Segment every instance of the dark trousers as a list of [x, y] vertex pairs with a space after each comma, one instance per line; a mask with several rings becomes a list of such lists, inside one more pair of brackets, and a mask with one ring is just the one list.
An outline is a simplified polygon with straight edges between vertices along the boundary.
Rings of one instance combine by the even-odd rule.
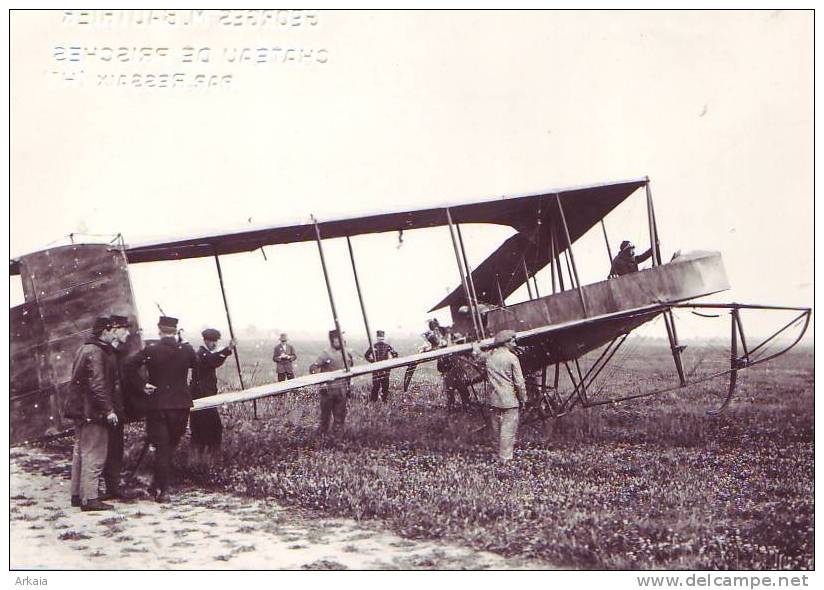
[[381, 397], [384, 402], [388, 401], [389, 393], [389, 372], [374, 372], [372, 379], [372, 387], [370, 397], [370, 401], [377, 401], [379, 389], [382, 393]]
[[447, 398], [447, 406], [451, 408], [455, 405], [455, 393], [459, 395], [461, 402], [464, 407], [468, 407], [470, 399], [469, 390], [463, 379], [463, 372], [457, 372], [453, 370], [444, 374], [443, 384], [443, 388]]
[[166, 491], [169, 485], [173, 455], [176, 447], [185, 432], [189, 414], [189, 408], [179, 409], [152, 410], [147, 413], [146, 424], [148, 439], [155, 447], [154, 477], [152, 487], [161, 491]]
[[111, 494], [118, 493], [120, 489], [124, 450], [124, 424], [122, 418], [115, 427], [108, 426], [108, 439], [107, 454], [103, 472], [104, 479], [106, 487], [106, 493]]
[[280, 382], [294, 378], [294, 373], [288, 372], [279, 372], [277, 373], [278, 381]]
[[347, 408], [347, 397], [346, 390], [338, 389], [322, 389], [320, 393], [320, 422], [319, 429], [320, 433], [325, 434], [329, 429], [331, 419], [334, 418], [333, 431], [338, 434], [343, 431]]
[[196, 447], [215, 449], [219, 448], [222, 440], [222, 422], [217, 408], [211, 408], [190, 413], [189, 420], [192, 444]]

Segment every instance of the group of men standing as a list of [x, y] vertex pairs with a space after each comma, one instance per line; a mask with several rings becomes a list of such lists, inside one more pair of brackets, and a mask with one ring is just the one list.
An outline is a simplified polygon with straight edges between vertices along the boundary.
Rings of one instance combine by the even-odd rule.
[[[204, 344], [196, 353], [191, 345], [178, 339], [177, 318], [161, 316], [158, 323], [159, 339], [130, 356], [118, 352], [118, 347], [126, 343], [130, 333], [128, 317], [114, 315], [95, 319], [90, 339], [76, 352], [65, 416], [75, 421], [75, 439], [72, 466], [71, 504], [85, 511], [111, 510], [113, 506], [104, 501], [123, 499], [121, 476], [123, 457], [123, 426], [126, 420], [125, 391], [142, 392], [146, 423], [146, 439], [155, 449], [154, 473], [149, 492], [157, 502], [168, 502], [172, 457], [176, 447], [186, 430], [193, 398], [217, 393], [215, 371], [232, 353], [234, 343], [221, 350], [216, 350], [220, 335], [217, 330], [209, 329], [203, 332]], [[191, 431], [194, 446], [207, 450], [219, 445], [222, 429], [217, 411], [204, 410], [192, 415]], [[99, 497], [100, 478], [105, 480], [106, 494]], [[188, 382], [190, 369], [193, 379]]]
[[[156, 502], [168, 503], [173, 454], [189, 424], [194, 451], [211, 458], [220, 447], [223, 426], [216, 408], [191, 412], [192, 400], [217, 393], [216, 371], [234, 351], [235, 342], [219, 350], [220, 332], [212, 328], [202, 331], [203, 345], [197, 350], [179, 338], [176, 318], [161, 316], [158, 322], [159, 339], [128, 356], [123, 348], [131, 333], [127, 316], [112, 315], [95, 319], [91, 336], [75, 354], [65, 416], [75, 421], [75, 439], [72, 461], [71, 503], [85, 511], [111, 510], [113, 506], [105, 501], [124, 499], [121, 483], [124, 445], [124, 425], [127, 420], [126, 391], [140, 397], [146, 424], [146, 440], [155, 450], [154, 471], [149, 493]], [[503, 331], [495, 337], [495, 348], [489, 353], [476, 352], [476, 356], [484, 362], [493, 393], [487, 403], [492, 412], [491, 426], [500, 443], [500, 458], [504, 461], [511, 459], [519, 411], [524, 406], [526, 389], [517, 357], [513, 353], [515, 332]], [[340, 378], [320, 387], [320, 433], [341, 432], [345, 423], [351, 378]], [[310, 373], [331, 372], [354, 366], [354, 354], [345, 347], [340, 332], [329, 331], [329, 348], [321, 352], [310, 367]], [[295, 378], [294, 365], [297, 355], [286, 334], [282, 334], [273, 354], [279, 381]], [[363, 355], [370, 362], [379, 362], [399, 356], [379, 329], [375, 342]], [[374, 371], [370, 401], [389, 400], [389, 370]], [[101, 478], [105, 483], [105, 495], [98, 495]]]

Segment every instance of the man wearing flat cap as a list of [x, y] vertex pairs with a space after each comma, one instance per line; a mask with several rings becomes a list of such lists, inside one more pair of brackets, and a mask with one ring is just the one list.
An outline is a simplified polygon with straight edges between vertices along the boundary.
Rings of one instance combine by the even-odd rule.
[[[390, 358], [397, 358], [398, 354], [389, 343], [385, 341], [385, 332], [382, 330], [377, 330], [375, 344], [368, 349], [363, 356], [370, 362], [378, 362], [386, 360]], [[388, 401], [389, 391], [389, 382], [390, 370], [383, 370], [381, 371], [375, 371], [372, 376], [372, 387], [370, 395], [370, 402], [377, 401], [379, 392], [381, 393], [381, 398], [384, 403]]]
[[[350, 378], [346, 377], [321, 386], [320, 391], [320, 415], [319, 434], [324, 435], [328, 432], [331, 421], [334, 417], [333, 433], [340, 434], [343, 430], [347, 408], [347, 400], [350, 394]], [[329, 334], [330, 348], [321, 352], [315, 362], [310, 367], [310, 373], [329, 372], [344, 369], [343, 354], [347, 354], [346, 359], [349, 367], [353, 366], [353, 356], [350, 350], [344, 350], [343, 340], [337, 330], [331, 330]]]
[[[149, 398], [146, 420], [147, 437], [156, 449], [154, 469], [154, 478], [148, 492], [160, 503], [170, 502], [168, 490], [170, 483], [172, 459], [176, 447], [186, 430], [192, 399], [188, 386], [189, 370], [196, 367], [196, 354], [190, 344], [176, 340], [178, 319], [162, 315], [158, 321], [159, 341], [149, 345], [125, 361], [124, 370], [128, 379], [142, 388]], [[148, 374], [148, 381], [144, 380], [139, 373], [140, 366], [146, 366]]]
[[118, 420], [112, 400], [117, 378], [116, 362], [111, 344], [115, 337], [108, 318], [102, 316], [94, 321], [91, 337], [81, 347], [75, 355], [72, 368], [72, 376], [64, 414], [75, 422], [75, 440], [72, 459], [71, 482], [71, 505], [86, 511], [112, 510], [113, 506], [98, 499], [98, 486], [106, 460], [108, 441], [108, 426], [117, 426]]
[[293, 364], [297, 357], [294, 346], [288, 342], [288, 335], [285, 333], [280, 333], [279, 343], [275, 345], [272, 360], [276, 363], [278, 383], [295, 377]]
[[651, 248], [639, 256], [635, 256], [635, 246], [629, 241], [626, 240], [621, 243], [620, 250], [613, 260], [608, 278], [616, 278], [616, 277], [637, 272], [639, 269], [638, 265], [651, 257], [652, 253]]
[[111, 344], [116, 362], [117, 376], [112, 398], [114, 411], [118, 419], [117, 424], [108, 428], [108, 443], [106, 460], [103, 475], [106, 487], [106, 492], [102, 500], [114, 500], [123, 499], [123, 494], [121, 488], [121, 477], [123, 464], [124, 442], [124, 426], [126, 421], [125, 396], [125, 385], [122, 374], [122, 365], [127, 354], [126, 345], [131, 332], [129, 320], [127, 316], [113, 314], [109, 318], [109, 322], [113, 335]]
[[[217, 350], [217, 346], [221, 336], [220, 331], [210, 328], [202, 331], [203, 345], [197, 350], [197, 366], [192, 372], [190, 387], [193, 400], [217, 394], [217, 384], [216, 369], [225, 363], [227, 358], [232, 355], [235, 344], [233, 340], [224, 348]], [[222, 439], [222, 422], [217, 408], [209, 408], [190, 413], [189, 421], [193, 450], [198, 454], [203, 454], [209, 462], [216, 457], [219, 451]]]
[[488, 382], [490, 387], [485, 388], [485, 403], [489, 408], [493, 441], [498, 447], [498, 458], [504, 464], [512, 459], [515, 440], [518, 427], [519, 411], [526, 402], [526, 386], [519, 360], [515, 354], [515, 332], [511, 330], [502, 330], [495, 335], [493, 342], [494, 349], [487, 353], [482, 353], [476, 348], [475, 353], [485, 363]]

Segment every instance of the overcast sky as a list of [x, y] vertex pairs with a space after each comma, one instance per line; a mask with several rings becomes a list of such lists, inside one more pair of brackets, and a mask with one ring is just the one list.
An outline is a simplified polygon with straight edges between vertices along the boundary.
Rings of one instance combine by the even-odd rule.
[[[74, 232], [123, 235], [129, 244], [290, 221], [408, 208], [650, 175], [665, 260], [677, 249], [721, 250], [733, 290], [712, 299], [812, 306], [813, 256], [813, 12], [737, 12], [347, 13], [275, 14], [258, 22], [246, 15], [211, 13], [182, 24], [187, 14], [142, 21], [146, 15], [122, 14], [94, 25], [58, 12], [15, 12], [11, 17], [11, 256], [37, 250]], [[411, 232], [353, 239], [372, 327], [403, 334], [422, 332], [427, 310], [459, 282], [447, 229]], [[315, 244], [267, 247], [267, 262], [259, 251], [222, 258], [228, 297], [236, 328], [309, 334], [327, 330], [332, 322]], [[143, 327], [154, 325], [158, 303], [194, 333], [207, 324], [226, 327], [213, 259], [130, 266]], [[362, 327], [345, 240], [325, 244], [341, 318], [347, 332], [361, 334]], [[646, 213], [641, 190], [605, 220], [614, 251], [622, 238], [647, 248]], [[609, 265], [598, 227], [574, 249], [583, 282], [603, 280]], [[504, 227], [464, 227], [470, 262], [476, 266], [513, 232]], [[198, 75], [232, 76], [229, 86], [210, 88], [145, 88], [146, 74], [181, 73], [187, 85]], [[144, 88], [106, 86], [118, 74], [140, 75]], [[185, 63], [188, 46], [208, 49], [208, 63]], [[22, 302], [18, 279], [11, 280], [13, 305]], [[117, 57], [117, 47], [132, 48], [128, 63]], [[242, 63], [228, 61], [250, 47]], [[543, 291], [549, 291], [549, 278], [538, 276]], [[142, 47], [152, 50], [137, 62]]]

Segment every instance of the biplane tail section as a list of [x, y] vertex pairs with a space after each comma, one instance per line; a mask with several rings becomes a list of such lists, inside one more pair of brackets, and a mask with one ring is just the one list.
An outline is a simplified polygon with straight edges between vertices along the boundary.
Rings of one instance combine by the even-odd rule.
[[[126, 261], [121, 249], [108, 244], [81, 244], [54, 248], [21, 257], [18, 262], [25, 299], [24, 303], [10, 310], [11, 351], [10, 399], [11, 443], [16, 444], [61, 433], [73, 427], [63, 416], [63, 406], [70, 381], [74, 353], [90, 335], [94, 317], [115, 314], [128, 316], [133, 324], [137, 325], [136, 311]], [[140, 347], [139, 335], [134, 333], [127, 344], [131, 350]]]

